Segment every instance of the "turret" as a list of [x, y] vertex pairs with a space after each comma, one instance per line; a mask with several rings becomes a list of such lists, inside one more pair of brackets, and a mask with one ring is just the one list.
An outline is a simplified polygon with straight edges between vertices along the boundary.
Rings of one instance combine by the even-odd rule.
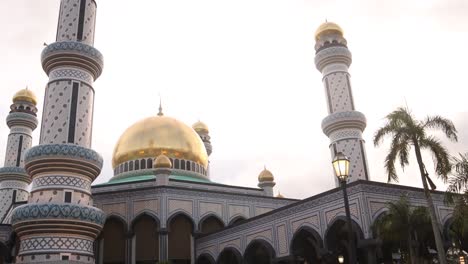
[[36, 115], [37, 111], [36, 105], [37, 101], [36, 97], [32, 91], [27, 88], [17, 92], [13, 97], [9, 115], [7, 117], [6, 122], [10, 130], [8, 137], [6, 152], [5, 156], [4, 167], [0, 169], [0, 195], [2, 202], [0, 205], [0, 223], [4, 218], [12, 204], [19, 201], [26, 201], [29, 195], [28, 186], [32, 181], [24, 168], [24, 156], [26, 152], [32, 146], [32, 133], [37, 126], [38, 122]]
[[273, 188], [276, 184], [274, 181], [274, 177], [272, 173], [268, 170], [267, 170], [265, 166], [264, 170], [262, 170], [258, 177], [258, 187], [262, 189], [263, 189], [265, 195], [267, 196], [274, 197]]
[[[331, 160], [339, 152], [343, 152], [346, 156], [350, 158], [350, 175], [347, 182], [352, 182], [358, 180], [369, 180], [369, 175], [365, 149], [362, 134], [366, 126], [366, 118], [361, 112], [356, 111], [351, 86], [350, 76], [348, 69], [351, 64], [352, 60], [351, 54], [347, 47], [347, 42], [344, 37], [343, 30], [337, 24], [330, 22], [326, 22], [319, 27], [316, 32], [315, 37], [316, 42], [315, 47], [316, 52], [315, 61], [316, 66], [323, 76], [322, 80], [325, 88], [328, 110], [328, 116], [323, 119], [322, 124], [322, 130], [330, 139]], [[339, 181], [333, 176], [338, 187]]]

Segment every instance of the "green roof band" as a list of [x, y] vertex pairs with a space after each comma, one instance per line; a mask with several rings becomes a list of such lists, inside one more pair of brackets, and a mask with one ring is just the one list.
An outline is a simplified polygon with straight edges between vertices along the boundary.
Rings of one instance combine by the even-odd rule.
[[[130, 183], [143, 181], [148, 180], [155, 179], [155, 175], [150, 174], [148, 175], [133, 176], [131, 177], [112, 180], [106, 183], [97, 184], [92, 186], [103, 186], [116, 184], [121, 183]], [[183, 181], [192, 182], [208, 183], [212, 183], [212, 182], [206, 179], [197, 178], [189, 176], [179, 175], [170, 175], [169, 178], [170, 179]]]

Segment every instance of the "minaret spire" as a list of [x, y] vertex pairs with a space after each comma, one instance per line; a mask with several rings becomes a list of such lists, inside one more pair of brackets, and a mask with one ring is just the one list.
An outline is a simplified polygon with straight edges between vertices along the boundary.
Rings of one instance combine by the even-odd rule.
[[[350, 176], [347, 182], [352, 182], [358, 180], [369, 180], [369, 175], [365, 148], [362, 134], [366, 126], [366, 119], [363, 113], [356, 110], [352, 93], [350, 77], [348, 69], [352, 61], [351, 53], [347, 47], [347, 42], [343, 35], [343, 32], [340, 26], [332, 22], [327, 21], [319, 27], [315, 35], [316, 44], [315, 47], [316, 52], [315, 61], [316, 66], [323, 76], [323, 83], [325, 87], [328, 109], [328, 116], [323, 119], [322, 124], [322, 130], [330, 139], [331, 160], [340, 151], [350, 158]], [[337, 186], [339, 186], [338, 178], [334, 177]]]
[[159, 111], [157, 115], [159, 116], [163, 116], [164, 114], [163, 113], [162, 104], [162, 100], [160, 95], [159, 110]]

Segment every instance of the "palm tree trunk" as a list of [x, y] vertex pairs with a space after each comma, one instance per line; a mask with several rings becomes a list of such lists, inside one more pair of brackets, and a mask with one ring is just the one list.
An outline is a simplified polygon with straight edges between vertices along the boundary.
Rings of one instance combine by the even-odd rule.
[[431, 220], [432, 227], [434, 235], [439, 262], [441, 264], [447, 264], [445, 251], [443, 245], [439, 226], [436, 215], [435, 208], [433, 202], [432, 197], [429, 191], [428, 186], [426, 179], [424, 167], [423, 163], [420, 148], [417, 139], [413, 139], [414, 149], [415, 147], [416, 156], [419, 167], [423, 185]]
[[407, 243], [409, 252], [409, 256], [411, 263], [412, 264], [417, 264], [416, 255], [414, 251], [414, 248], [412, 244], [412, 239], [409, 231], [407, 238]]

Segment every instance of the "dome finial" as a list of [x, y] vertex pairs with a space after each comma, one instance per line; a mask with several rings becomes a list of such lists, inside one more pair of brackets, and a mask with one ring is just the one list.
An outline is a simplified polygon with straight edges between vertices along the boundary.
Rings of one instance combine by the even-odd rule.
[[160, 95], [159, 110], [158, 114], [156, 115], [160, 116], [163, 116], [162, 107], [162, 102], [161, 95]]

